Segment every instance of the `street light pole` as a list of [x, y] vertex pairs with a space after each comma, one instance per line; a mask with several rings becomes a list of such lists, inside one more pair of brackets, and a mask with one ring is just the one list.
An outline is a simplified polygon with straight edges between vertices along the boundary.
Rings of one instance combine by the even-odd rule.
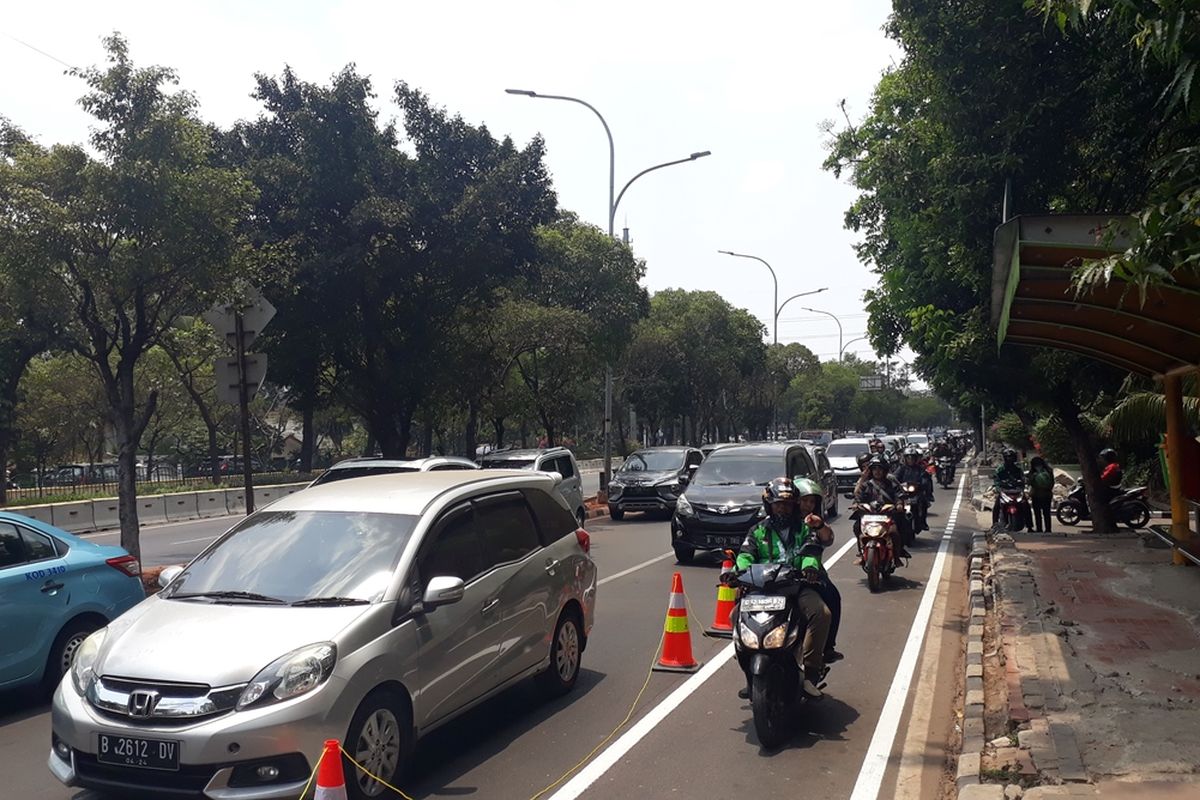
[[801, 307], [805, 310], [810, 312], [823, 314], [832, 318], [837, 324], [839, 332], [839, 355], [842, 351], [843, 331], [840, 319], [836, 316], [829, 312], [828, 312], [806, 307]]
[[752, 259], [758, 261], [767, 267], [772, 276], [774, 284], [773, 310], [774, 316], [773, 343], [778, 345], [778, 311], [779, 307], [778, 298], [778, 282], [776, 274], [770, 264], [765, 260], [760, 257], [723, 250], [719, 250], [718, 253], [736, 257]]
[[844, 359], [844, 355], [845, 349], [854, 343], [861, 340], [865, 340], [869, 337], [861, 336], [851, 340], [844, 345], [839, 352], [839, 362]]
[[780, 304], [775, 313], [776, 325], [784, 307], [792, 300], [802, 297], [823, 292], [828, 290], [828, 287], [824, 287], [819, 289], [801, 293], [792, 296], [784, 300], [782, 304]]
[[[608, 222], [607, 230], [610, 238], [614, 238], [615, 216], [619, 201], [631, 184], [646, 173], [668, 166], [691, 161], [710, 155], [710, 151], [694, 152], [687, 158], [653, 166], [640, 172], [631, 179], [621, 191], [621, 195], [615, 197], [615, 146], [611, 131], [605, 119], [596, 108], [582, 99], [568, 96], [540, 94], [532, 90], [506, 89], [506, 93], [534, 98], [566, 101], [582, 105], [594, 113], [604, 128], [609, 144], [609, 163]], [[606, 490], [611, 476], [611, 455], [612, 451], [611, 432], [612, 397], [613, 384], [611, 366], [611, 362], [606, 361], [605, 370], [604, 424], [603, 428], [604, 448], [604, 466], [600, 478], [600, 488]]]

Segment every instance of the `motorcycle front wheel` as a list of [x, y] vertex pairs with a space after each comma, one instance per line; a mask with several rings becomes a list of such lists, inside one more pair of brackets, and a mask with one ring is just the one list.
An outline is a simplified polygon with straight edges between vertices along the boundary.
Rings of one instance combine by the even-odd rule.
[[1018, 514], [1009, 514], [1005, 511], [1005, 529], [1010, 532], [1020, 532], [1024, 527], [1022, 516], [1018, 510]]
[[1149, 509], [1146, 505], [1140, 503], [1135, 505], [1130, 505], [1123, 510], [1123, 518], [1122, 523], [1132, 530], [1144, 528], [1149, 522], [1151, 516]]
[[1081, 517], [1080, 508], [1073, 502], [1068, 501], [1060, 504], [1057, 509], [1056, 516], [1059, 522], [1065, 525], [1072, 526], [1076, 525], [1079, 521]]
[[751, 700], [756, 734], [763, 749], [772, 750], [783, 744], [791, 733], [789, 723], [793, 716], [792, 711], [796, 696], [798, 677], [795, 673], [790, 673], [780, 662], [772, 662], [763, 674], [753, 676], [751, 688]]
[[876, 592], [880, 591], [882, 584], [882, 574], [881, 566], [879, 562], [879, 551], [877, 547], [867, 547], [864, 552], [864, 561], [863, 565], [867, 576], [869, 591]]

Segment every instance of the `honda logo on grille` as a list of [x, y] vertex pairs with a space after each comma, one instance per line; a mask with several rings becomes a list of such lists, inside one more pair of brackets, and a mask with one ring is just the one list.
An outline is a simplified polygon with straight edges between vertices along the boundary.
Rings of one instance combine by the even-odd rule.
[[159, 693], [152, 690], [135, 690], [130, 694], [128, 704], [128, 709], [130, 716], [146, 718], [151, 716], [159, 699]]

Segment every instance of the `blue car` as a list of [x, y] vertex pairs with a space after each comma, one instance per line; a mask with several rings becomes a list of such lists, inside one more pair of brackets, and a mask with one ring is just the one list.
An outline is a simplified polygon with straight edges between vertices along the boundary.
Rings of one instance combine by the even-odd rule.
[[144, 599], [139, 562], [121, 547], [98, 545], [24, 516], [0, 511], [0, 632], [0, 690], [39, 684], [46, 690], [52, 690], [69, 667], [75, 653], [86, 637]]

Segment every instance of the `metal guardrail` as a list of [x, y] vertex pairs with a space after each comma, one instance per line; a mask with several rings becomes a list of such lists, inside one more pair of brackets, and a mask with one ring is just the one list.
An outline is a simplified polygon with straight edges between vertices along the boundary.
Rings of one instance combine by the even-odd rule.
[[1148, 530], [1168, 545], [1197, 566], [1200, 566], [1200, 558], [1184, 548], [1170, 535], [1160, 529], [1165, 526], [1150, 525]]

